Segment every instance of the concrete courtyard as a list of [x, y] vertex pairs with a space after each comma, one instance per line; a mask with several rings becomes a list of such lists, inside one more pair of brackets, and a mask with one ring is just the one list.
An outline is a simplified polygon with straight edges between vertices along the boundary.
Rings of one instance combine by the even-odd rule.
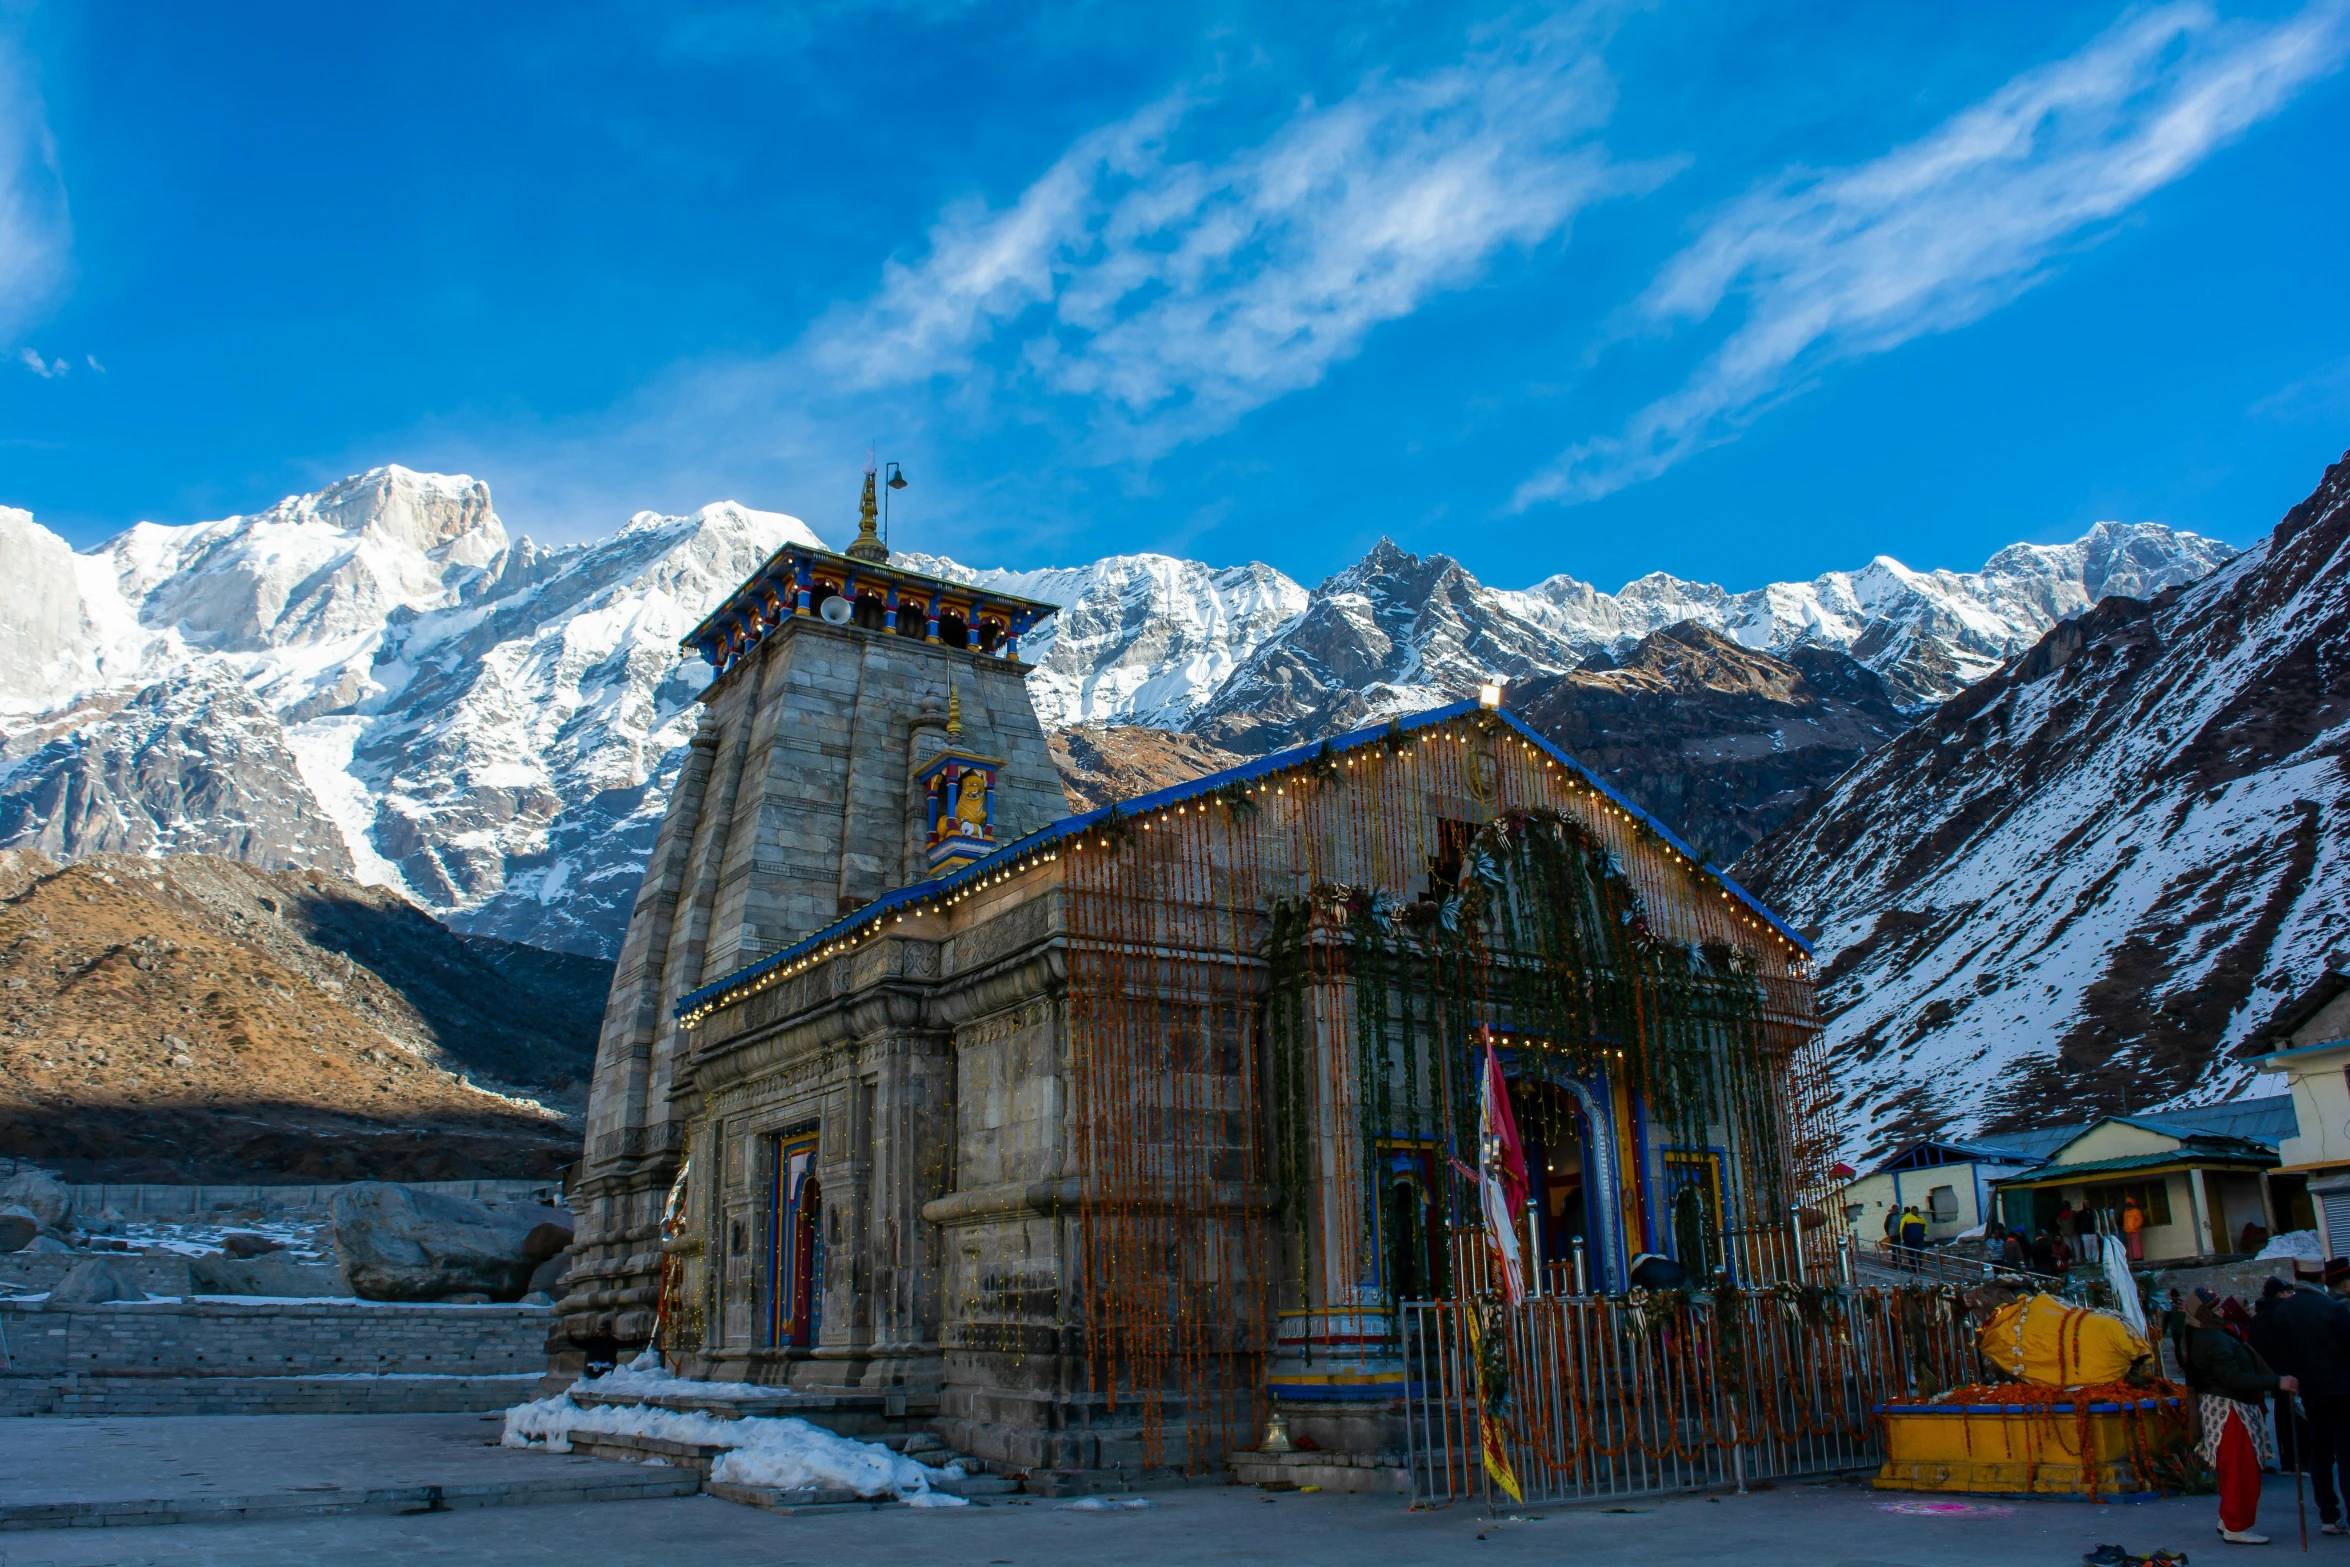
[[[1084, 1512], [1047, 1499], [1006, 1498], [958, 1509], [879, 1508], [778, 1515], [698, 1495], [594, 1500], [676, 1480], [675, 1471], [490, 1447], [499, 1425], [476, 1416], [291, 1417], [108, 1420], [21, 1419], [0, 1423], [0, 1567], [88, 1567], [133, 1563], [193, 1567], [551, 1562], [577, 1567], [790, 1567], [1063, 1567], [1239, 1561], [1281, 1567], [1415, 1567], [1468, 1561], [1765, 1567], [1957, 1567], [1961, 1564], [2072, 1564], [2092, 1545], [2113, 1540], [2138, 1553], [2166, 1545], [2205, 1562], [2253, 1555], [2217, 1540], [2211, 1497], [2126, 1505], [1906, 1497], [1851, 1481], [1598, 1506], [1535, 1508], [1497, 1519], [1472, 1506], [1413, 1511], [1402, 1501], [1216, 1487], [1153, 1493], [1146, 1508]], [[33, 1527], [45, 1508], [122, 1504], [172, 1502], [179, 1516], [221, 1521]], [[2260, 1520], [2278, 1551], [2299, 1555], [2290, 1478], [2272, 1478]], [[2350, 1540], [2314, 1536], [2311, 1553], [2350, 1563]], [[387, 1510], [303, 1515], [304, 1500]], [[1964, 1511], [1928, 1510], [1930, 1500], [1964, 1503]]]

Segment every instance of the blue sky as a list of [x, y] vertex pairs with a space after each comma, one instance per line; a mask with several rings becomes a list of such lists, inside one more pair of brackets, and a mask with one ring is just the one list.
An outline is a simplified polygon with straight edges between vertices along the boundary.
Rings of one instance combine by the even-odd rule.
[[399, 7], [0, 4], [0, 495], [85, 546], [130, 523], [224, 516], [387, 460], [487, 478], [513, 531], [569, 540], [727, 496], [844, 534], [868, 440], [908, 469], [897, 542], [987, 564], [1039, 565], [1146, 547], [1322, 577], [1384, 533], [1509, 586], [1562, 570], [1609, 587], [1654, 568], [1742, 587], [1894, 555], [1916, 566], [1972, 567], [2005, 542], [2068, 539], [2097, 518], [2153, 519], [2249, 543], [2350, 446], [2350, 0], [2258, 6], [1543, 6], [881, 3]]

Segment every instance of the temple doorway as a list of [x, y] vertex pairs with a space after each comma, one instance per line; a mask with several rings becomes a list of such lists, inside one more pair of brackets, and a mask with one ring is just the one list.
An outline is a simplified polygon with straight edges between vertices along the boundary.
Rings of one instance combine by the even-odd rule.
[[1438, 1298], [1444, 1293], [1446, 1266], [1445, 1231], [1436, 1150], [1432, 1144], [1384, 1142], [1377, 1148], [1380, 1185], [1377, 1207], [1381, 1293], [1392, 1303]]
[[816, 1342], [821, 1301], [823, 1250], [821, 1189], [813, 1172], [818, 1136], [812, 1131], [777, 1138], [769, 1197], [771, 1246], [766, 1281], [769, 1304], [769, 1344], [777, 1348], [810, 1347]]
[[[1593, 1292], [1606, 1288], [1606, 1268], [1593, 1195], [1595, 1176], [1587, 1118], [1576, 1096], [1558, 1084], [1522, 1080], [1511, 1087], [1539, 1224], [1538, 1244], [1545, 1272], [1544, 1291]], [[1576, 1277], [1575, 1260], [1578, 1241], [1584, 1251], [1583, 1278]]]

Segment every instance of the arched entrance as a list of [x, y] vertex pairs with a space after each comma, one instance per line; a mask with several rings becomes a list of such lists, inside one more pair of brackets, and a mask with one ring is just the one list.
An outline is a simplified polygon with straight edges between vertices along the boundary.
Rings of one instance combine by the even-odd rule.
[[1381, 1291], [1391, 1303], [1437, 1298], [1445, 1292], [1446, 1264], [1440, 1183], [1436, 1179], [1435, 1150], [1423, 1144], [1387, 1143], [1380, 1145], [1378, 1211]]
[[1534, 1199], [1540, 1226], [1539, 1244], [1546, 1271], [1544, 1290], [1577, 1288], [1573, 1263], [1578, 1240], [1586, 1257], [1582, 1289], [1598, 1292], [1607, 1286], [1600, 1171], [1585, 1109], [1577, 1096], [1561, 1085], [1538, 1080], [1522, 1080], [1512, 1084], [1512, 1099], [1527, 1162], [1530, 1196]]

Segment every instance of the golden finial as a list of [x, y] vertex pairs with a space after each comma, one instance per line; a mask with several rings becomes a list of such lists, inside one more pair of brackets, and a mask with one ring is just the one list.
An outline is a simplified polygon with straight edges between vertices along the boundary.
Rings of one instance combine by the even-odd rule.
[[959, 738], [963, 732], [958, 692], [951, 684], [945, 729], [946, 734], [952, 738]]
[[844, 551], [850, 558], [875, 564], [886, 564], [890, 553], [879, 537], [875, 465], [870, 452], [864, 476], [859, 531], [856, 540]]

